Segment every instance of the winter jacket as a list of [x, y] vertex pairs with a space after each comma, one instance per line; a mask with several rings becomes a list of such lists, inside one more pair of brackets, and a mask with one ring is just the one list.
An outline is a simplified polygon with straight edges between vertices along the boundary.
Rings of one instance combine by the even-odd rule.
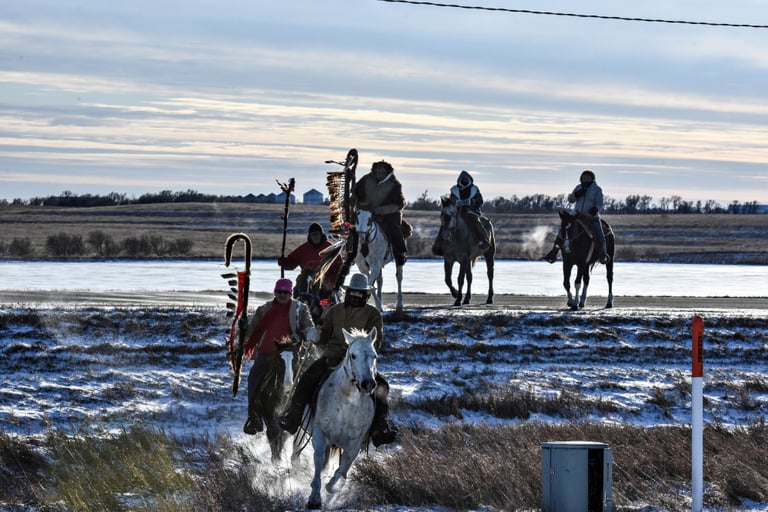
[[481, 209], [484, 202], [483, 198], [477, 186], [473, 184], [461, 191], [457, 185], [452, 186], [450, 193], [455, 199], [463, 201], [469, 201], [464, 206], [478, 214], [482, 214]]
[[372, 173], [364, 175], [355, 186], [354, 192], [356, 205], [358, 209], [370, 211], [375, 215], [380, 216], [388, 215], [398, 213], [402, 218], [402, 211], [406, 204], [406, 200], [402, 191], [402, 185], [391, 172], [382, 182], [378, 182]]
[[377, 330], [377, 337], [374, 343], [374, 348], [378, 351], [382, 343], [383, 327], [382, 316], [375, 307], [369, 304], [365, 304], [361, 307], [348, 307], [343, 302], [333, 306], [325, 313], [323, 325], [316, 345], [322, 351], [322, 356], [333, 361], [341, 361], [346, 354], [347, 344], [342, 331], [344, 328], [348, 331], [355, 328], [368, 332], [375, 326]]
[[[314, 325], [308, 307], [303, 303], [297, 300], [292, 299], [288, 309], [290, 331], [292, 337], [302, 339], [313, 338]], [[246, 342], [244, 346], [245, 355], [249, 360], [258, 348], [267, 329], [261, 323], [262, 319], [273, 305], [276, 300], [273, 299], [258, 307], [251, 319], [246, 335]]]
[[575, 196], [577, 192], [583, 189], [581, 184], [577, 185], [569, 195], [568, 198], [569, 203], [575, 203], [574, 208], [575, 212], [579, 214], [590, 214], [589, 210], [596, 207], [598, 212], [603, 208], [603, 192], [596, 182], [592, 182], [592, 184], [586, 189], [586, 193], [580, 197]]

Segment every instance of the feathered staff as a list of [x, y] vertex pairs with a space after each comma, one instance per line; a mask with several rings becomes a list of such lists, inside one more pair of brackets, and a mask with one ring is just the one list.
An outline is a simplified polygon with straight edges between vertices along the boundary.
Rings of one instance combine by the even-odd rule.
[[[294, 190], [295, 186], [295, 179], [290, 177], [288, 184], [277, 182], [282, 191], [285, 195], [284, 212], [282, 216], [283, 222], [283, 231], [281, 255], [284, 259], [285, 253], [286, 241], [290, 199], [291, 194]], [[281, 278], [285, 278], [285, 270], [281, 265]]]
[[336, 244], [324, 250], [323, 268], [330, 266], [334, 258], [343, 250], [345, 251], [343, 264], [336, 283], [334, 289], [338, 290], [343, 283], [357, 254], [357, 248], [358, 234], [353, 225], [354, 189], [356, 182], [355, 173], [358, 161], [358, 151], [353, 148], [348, 151], [345, 163], [332, 160], [328, 160], [324, 163], [333, 163], [344, 166], [342, 171], [327, 171], [327, 186], [329, 191], [330, 205], [330, 231], [338, 236], [346, 237], [345, 243]]
[[[227, 304], [228, 311], [227, 316], [233, 317], [228, 338], [228, 355], [234, 375], [232, 390], [234, 397], [238, 390], [245, 338], [248, 325], [247, 311], [250, 281], [250, 270], [252, 247], [250, 238], [245, 233], [236, 233], [228, 236], [225, 247], [225, 266], [230, 267], [234, 245], [242, 240], [245, 246], [245, 270], [222, 274], [222, 278], [229, 279], [231, 293], [227, 296], [236, 302]], [[237, 341], [235, 339], [237, 333]]]

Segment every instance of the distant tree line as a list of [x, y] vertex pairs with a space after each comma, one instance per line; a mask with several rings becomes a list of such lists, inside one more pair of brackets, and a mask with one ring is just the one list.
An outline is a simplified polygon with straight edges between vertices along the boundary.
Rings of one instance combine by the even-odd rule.
[[[80, 234], [59, 233], [47, 237], [44, 251], [46, 256], [57, 258], [91, 257], [104, 258], [114, 258], [120, 256], [131, 258], [166, 257], [185, 257], [190, 255], [193, 245], [191, 240], [184, 238], [168, 240], [158, 235], [144, 235], [136, 237], [128, 237], [120, 242], [115, 241], [112, 236], [102, 231], [90, 231], [85, 239]], [[37, 255], [30, 238], [15, 238], [6, 243], [0, 240], [0, 256], [15, 258], [25, 258]]]
[[[697, 213], [736, 213], [741, 214], [766, 213], [766, 207], [757, 203], [757, 201], [742, 203], [734, 201], [726, 209], [714, 200], [700, 201], [687, 201], [676, 195], [661, 198], [655, 203], [650, 195], [629, 195], [622, 201], [605, 195], [603, 212], [617, 214], [639, 214], [672, 213], [686, 214]], [[552, 196], [541, 194], [534, 194], [521, 197], [514, 195], [508, 198], [500, 197], [484, 200], [483, 211], [491, 213], [526, 213], [549, 212], [570, 208], [571, 204], [567, 202], [567, 196], [563, 194]], [[415, 210], [440, 210], [440, 200], [428, 198], [428, 192], [424, 191], [415, 201], [409, 203], [408, 207]]]
[[[66, 190], [60, 196], [33, 197], [26, 201], [17, 198], [12, 201], [13, 205], [83, 207], [165, 203], [209, 203], [242, 202], [246, 200], [241, 196], [228, 196], [205, 194], [192, 190], [177, 192], [167, 190], [157, 193], [148, 193], [135, 198], [130, 198], [125, 195], [113, 192], [106, 195], [78, 195]], [[768, 207], [759, 204], [755, 201], [742, 203], [734, 200], [727, 208], [712, 200], [687, 201], [676, 195], [660, 198], [655, 201], [653, 197], [647, 195], [633, 194], [622, 200], [605, 196], [603, 212], [616, 214], [689, 213], [730, 213], [747, 214], [768, 212]], [[564, 193], [554, 196], [542, 194], [534, 194], [520, 197], [516, 195], [509, 197], [486, 198], [483, 209], [489, 213], [553, 212], [570, 206]], [[440, 210], [440, 200], [428, 197], [426, 189], [416, 200], [409, 203], [408, 208], [416, 210]], [[7, 200], [0, 200], [0, 206], [9, 204]]]

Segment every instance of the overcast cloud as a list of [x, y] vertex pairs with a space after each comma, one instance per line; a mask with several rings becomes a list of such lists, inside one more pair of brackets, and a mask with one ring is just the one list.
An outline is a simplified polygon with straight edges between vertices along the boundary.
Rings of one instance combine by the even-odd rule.
[[[130, 2], [5, 0], [0, 5], [0, 198], [44, 196], [70, 190], [76, 194], [120, 192], [135, 195], [167, 189], [219, 194], [279, 192], [275, 181], [296, 177], [298, 195], [311, 188], [325, 191], [326, 159], [342, 160], [350, 147], [359, 149], [361, 173], [379, 158], [392, 162], [410, 201], [426, 190], [431, 198], [447, 192], [462, 168], [471, 171], [486, 197], [568, 193], [583, 168], [593, 168], [606, 194], [620, 200], [631, 194], [699, 200], [768, 202], [768, 101], [768, 30], [605, 20], [446, 8], [365, 0], [325, 1], [226, 1], [134, 0]], [[497, 0], [464, 3], [518, 9], [663, 19], [768, 25], [764, 4], [755, 0], [650, 2]]]

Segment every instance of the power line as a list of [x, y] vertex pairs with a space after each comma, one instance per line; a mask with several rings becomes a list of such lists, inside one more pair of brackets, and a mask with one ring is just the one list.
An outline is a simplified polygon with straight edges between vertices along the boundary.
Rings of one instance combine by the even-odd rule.
[[445, 7], [472, 10], [495, 11], [514, 13], [568, 17], [586, 18], [608, 20], [629, 21], [655, 23], [694, 25], [720, 27], [743, 28], [752, 28], [767, 29], [768, 25], [724, 23], [700, 21], [676, 20], [630, 17], [610, 16], [601, 15], [542, 11], [522, 9], [513, 9], [497, 7], [477, 6], [441, 3], [428, 1], [410, 0], [377, 0], [382, 2], [399, 3], [437, 7]]

